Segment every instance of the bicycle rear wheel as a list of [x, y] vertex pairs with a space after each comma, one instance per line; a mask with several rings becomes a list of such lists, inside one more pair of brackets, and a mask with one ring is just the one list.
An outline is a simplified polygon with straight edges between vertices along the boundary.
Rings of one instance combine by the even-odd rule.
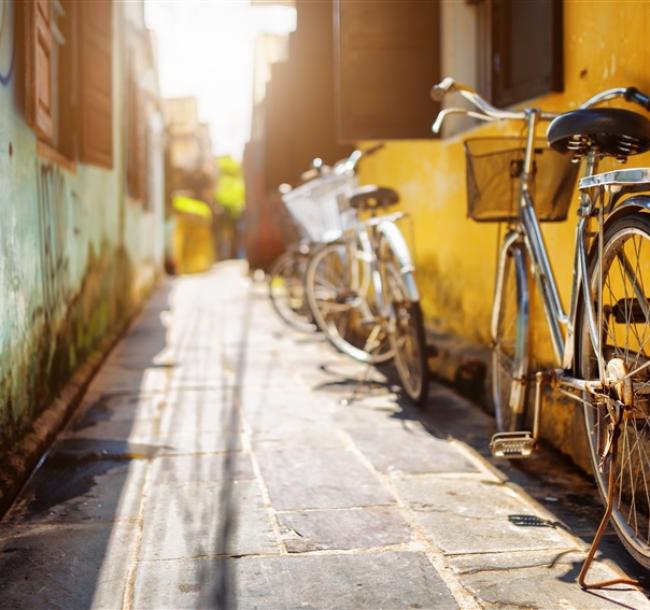
[[[612, 521], [619, 537], [631, 555], [646, 568], [650, 570], [650, 392], [650, 238], [650, 215], [634, 214], [617, 219], [605, 230], [602, 274], [603, 324], [600, 334], [605, 362], [609, 376], [617, 370], [630, 381], [627, 391], [623, 390], [623, 397], [613, 387], [609, 392], [624, 403], [617, 452], [614, 458], [614, 480]], [[608, 498], [610, 462], [602, 458], [608, 446], [608, 428], [612, 421], [606, 401], [585, 394], [584, 416], [594, 474], [603, 502]], [[597, 359], [591, 343], [584, 303], [578, 319], [577, 373], [584, 379], [599, 379]], [[598, 300], [599, 273], [596, 254], [592, 257], [588, 279], [594, 299]], [[622, 380], [623, 389], [627, 380]]]
[[305, 280], [307, 299], [315, 321], [328, 339], [338, 350], [362, 362], [375, 363], [385, 362], [392, 357], [391, 347], [384, 327], [378, 317], [372, 286], [370, 265], [363, 253], [354, 242], [335, 242], [324, 246], [314, 253], [308, 265]]
[[411, 401], [418, 405], [424, 404], [428, 395], [430, 372], [427, 360], [426, 338], [422, 312], [419, 301], [411, 301], [408, 294], [407, 281], [415, 282], [411, 271], [406, 278], [401, 272], [399, 263], [388, 243], [382, 239], [379, 250], [387, 299], [393, 310], [394, 326], [391, 330], [390, 337], [395, 364], [400, 381], [404, 391]]
[[491, 388], [498, 432], [522, 430], [524, 425], [526, 400], [526, 385], [525, 381], [528, 370], [529, 313], [528, 284], [524, 249], [520, 244], [513, 244], [502, 256], [500, 274], [497, 283], [497, 294], [495, 298], [495, 309], [493, 313]]
[[268, 280], [269, 297], [276, 312], [286, 323], [302, 332], [313, 332], [317, 330], [307, 303], [304, 287], [304, 277], [307, 265], [307, 255], [295, 252], [289, 251], [284, 253], [274, 261], [269, 271]]

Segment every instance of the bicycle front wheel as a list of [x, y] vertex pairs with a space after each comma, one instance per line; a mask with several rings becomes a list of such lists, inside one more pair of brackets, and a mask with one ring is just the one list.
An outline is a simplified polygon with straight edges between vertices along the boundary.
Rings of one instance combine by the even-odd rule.
[[[619, 377], [620, 384], [613, 383], [609, 393], [623, 403], [616, 454], [611, 461], [607, 459], [612, 414], [604, 400], [585, 395], [584, 416], [594, 474], [602, 499], [606, 501], [609, 491], [609, 471], [613, 466], [613, 502], [612, 521], [619, 537], [629, 552], [641, 564], [650, 570], [650, 391], [650, 254], [650, 215], [634, 214], [617, 219], [605, 230], [602, 269], [602, 289], [603, 323], [599, 334], [608, 377]], [[577, 372], [584, 379], [599, 379], [598, 362], [592, 345], [583, 302], [579, 318]], [[596, 254], [592, 257], [588, 279], [597, 312], [600, 277]]]
[[418, 405], [424, 404], [428, 395], [430, 372], [427, 360], [426, 338], [422, 312], [419, 301], [411, 301], [408, 294], [407, 281], [415, 282], [411, 271], [406, 277], [401, 273], [399, 263], [387, 242], [383, 240], [380, 245], [380, 258], [382, 262], [384, 283], [388, 302], [392, 308], [394, 319], [390, 337], [396, 369], [402, 386], [409, 399]]
[[525, 417], [526, 391], [526, 376], [528, 371], [529, 305], [525, 252], [520, 245], [516, 244], [503, 253], [499, 273], [493, 318], [492, 338], [493, 342], [492, 357], [491, 388], [498, 432], [523, 430]]
[[309, 262], [305, 280], [307, 299], [315, 321], [331, 343], [343, 353], [362, 362], [375, 363], [385, 362], [393, 356], [384, 326], [379, 318], [372, 288], [370, 263], [354, 243], [342, 243], [336, 242], [324, 246], [316, 251]]

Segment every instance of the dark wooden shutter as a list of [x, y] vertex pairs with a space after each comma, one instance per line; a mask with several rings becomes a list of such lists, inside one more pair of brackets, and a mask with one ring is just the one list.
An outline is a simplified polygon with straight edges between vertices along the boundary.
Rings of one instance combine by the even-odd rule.
[[338, 135], [343, 142], [363, 139], [424, 138], [432, 136], [430, 128], [437, 111], [429, 96], [430, 87], [439, 80], [439, 4], [437, 0], [384, 0], [380, 2], [367, 2], [347, 0], [335, 0], [335, 38]]
[[80, 61], [80, 134], [79, 151], [80, 161], [109, 168], [113, 166], [112, 94], [112, 0], [87, 0], [79, 3]]
[[24, 4], [25, 14], [25, 111], [27, 123], [33, 128], [40, 138], [50, 142], [53, 136], [53, 122], [52, 105], [53, 91], [51, 58], [53, 43], [50, 24], [52, 6], [50, 0], [34, 0]]
[[490, 16], [491, 26], [491, 60], [490, 89], [492, 102], [499, 107], [504, 107], [536, 97], [552, 91], [561, 91], [563, 87], [563, 37], [562, 0], [490, 0], [491, 4]]
[[145, 196], [146, 134], [146, 117], [144, 104], [145, 100], [142, 90], [136, 81], [132, 72], [127, 88], [127, 182], [129, 194], [136, 199], [144, 200]]
[[78, 0], [60, 0], [65, 12], [64, 17], [59, 22], [65, 42], [63, 46], [59, 47], [57, 92], [58, 98], [57, 138], [56, 149], [69, 159], [76, 159], [77, 155], [79, 117], [78, 84], [79, 76], [77, 15], [79, 4]]

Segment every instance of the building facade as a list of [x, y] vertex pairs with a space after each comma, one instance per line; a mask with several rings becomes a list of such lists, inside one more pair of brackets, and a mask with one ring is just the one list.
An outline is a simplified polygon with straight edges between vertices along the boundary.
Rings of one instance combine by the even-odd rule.
[[162, 269], [163, 237], [164, 136], [154, 48], [150, 32], [145, 28], [143, 2], [40, 0], [33, 2], [2, 2], [0, 18], [0, 321], [0, 451], [4, 454], [16, 447], [73, 374], [106, 337], [122, 329], [157, 280]]

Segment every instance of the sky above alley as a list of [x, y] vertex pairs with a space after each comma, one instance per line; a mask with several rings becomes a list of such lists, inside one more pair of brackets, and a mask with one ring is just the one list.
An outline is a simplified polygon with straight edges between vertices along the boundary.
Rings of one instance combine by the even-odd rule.
[[248, 0], [146, 0], [146, 18], [148, 26], [154, 30], [157, 42], [161, 89], [164, 97], [194, 96], [198, 98], [200, 119], [209, 123], [212, 134], [214, 153], [219, 154], [232, 154], [239, 159], [249, 135], [253, 76], [253, 52], [255, 36], [260, 32], [284, 33], [295, 29], [295, 12], [291, 7], [269, 4], [251, 5]]

